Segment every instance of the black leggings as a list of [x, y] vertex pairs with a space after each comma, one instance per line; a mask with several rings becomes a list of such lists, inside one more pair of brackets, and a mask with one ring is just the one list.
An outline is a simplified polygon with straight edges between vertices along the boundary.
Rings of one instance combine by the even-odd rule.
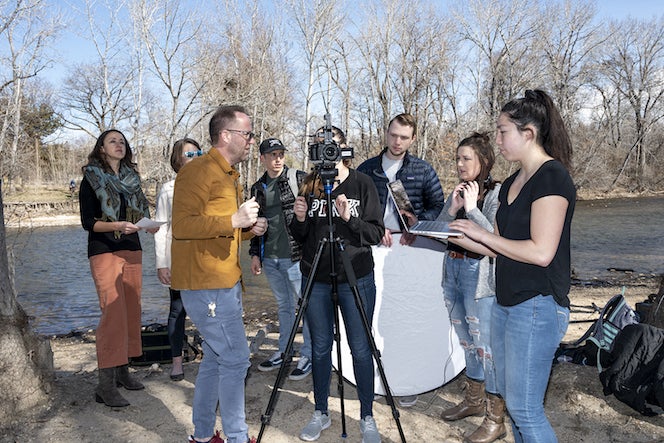
[[186, 312], [180, 296], [180, 291], [171, 289], [169, 287], [170, 299], [170, 310], [167, 324], [169, 341], [171, 346], [172, 357], [178, 357], [182, 356], [185, 332], [185, 322]]

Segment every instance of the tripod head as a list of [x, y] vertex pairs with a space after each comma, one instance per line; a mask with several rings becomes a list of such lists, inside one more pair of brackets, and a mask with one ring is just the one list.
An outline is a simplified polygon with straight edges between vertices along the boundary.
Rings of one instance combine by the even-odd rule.
[[319, 176], [323, 184], [323, 187], [326, 195], [330, 196], [336, 178], [338, 174], [338, 169], [336, 168], [336, 164], [332, 163], [331, 167], [325, 167], [325, 164], [319, 165], [316, 166], [316, 172]]

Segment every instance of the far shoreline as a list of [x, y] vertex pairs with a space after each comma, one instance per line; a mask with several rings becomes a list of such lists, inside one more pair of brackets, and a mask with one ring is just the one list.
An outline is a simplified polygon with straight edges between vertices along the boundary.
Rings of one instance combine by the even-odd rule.
[[[19, 217], [16, 213], [9, 215], [5, 211], [5, 228], [19, 229], [23, 228], [28, 229], [40, 228], [60, 226], [75, 226], [81, 223], [80, 213], [67, 213], [53, 214], [53, 210], [41, 212], [37, 211], [21, 214]], [[618, 191], [607, 193], [596, 191], [579, 190], [577, 196], [577, 202], [588, 202], [608, 200], [628, 199], [637, 198], [655, 198], [664, 196], [664, 191], [658, 192], [654, 191], [637, 193], [633, 193]], [[14, 205], [19, 202], [5, 202]]]
[[66, 214], [50, 215], [46, 214], [44, 215], [17, 217], [9, 217], [5, 222], [5, 228], [20, 229], [30, 229], [46, 227], [55, 227], [80, 225], [80, 214]]
[[[24, 213], [19, 216], [16, 213], [9, 215], [5, 212], [5, 228], [22, 229], [20, 228], [31, 229], [45, 227], [75, 226], [80, 224], [80, 215], [78, 212], [74, 213], [65, 213], [53, 214], [52, 210], [41, 213], [33, 211], [29, 213]], [[589, 191], [579, 190], [577, 196], [577, 202], [581, 202], [638, 198], [655, 198], [664, 196], [664, 191], [659, 192], [653, 191], [637, 193], [631, 193], [620, 191], [615, 191], [608, 193], [603, 193], [599, 191]], [[15, 204], [18, 202], [5, 202]]]

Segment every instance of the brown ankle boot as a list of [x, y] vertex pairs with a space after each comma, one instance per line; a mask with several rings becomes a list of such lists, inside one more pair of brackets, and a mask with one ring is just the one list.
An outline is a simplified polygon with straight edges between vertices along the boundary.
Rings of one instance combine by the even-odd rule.
[[121, 386], [128, 390], [141, 390], [145, 388], [145, 386], [129, 374], [128, 365], [124, 365], [116, 367], [116, 378], [117, 386], [120, 387]]
[[467, 378], [466, 379], [464, 388], [465, 392], [464, 400], [456, 406], [446, 410], [441, 413], [441, 418], [446, 421], [455, 421], [466, 417], [473, 416], [483, 415], [485, 410], [485, 398], [484, 383]]
[[505, 403], [501, 396], [487, 393], [486, 402], [486, 414], [484, 419], [480, 426], [470, 435], [464, 438], [464, 443], [491, 443], [506, 436], [506, 429], [504, 424], [505, 410]]

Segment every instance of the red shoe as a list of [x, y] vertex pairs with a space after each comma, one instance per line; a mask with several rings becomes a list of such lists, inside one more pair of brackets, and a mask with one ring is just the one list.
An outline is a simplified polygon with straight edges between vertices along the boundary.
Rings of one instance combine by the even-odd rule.
[[208, 442], [201, 442], [197, 440], [192, 436], [190, 435], [188, 439], [188, 443], [225, 443], [225, 440], [220, 437], [220, 431], [216, 431], [216, 432]]

